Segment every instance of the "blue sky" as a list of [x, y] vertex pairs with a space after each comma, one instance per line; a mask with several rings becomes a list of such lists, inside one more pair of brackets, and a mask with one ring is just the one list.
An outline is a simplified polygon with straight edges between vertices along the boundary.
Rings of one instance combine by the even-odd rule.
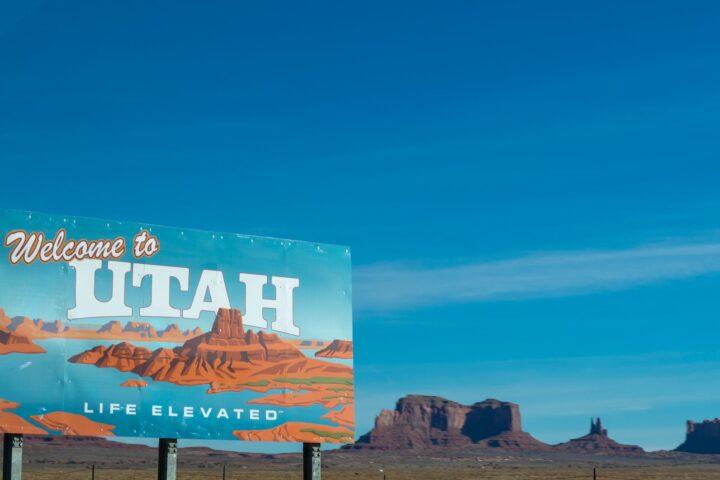
[[653, 449], [674, 447], [682, 441], [685, 420], [718, 417], [718, 289], [720, 285], [719, 177], [720, 43], [715, 22], [720, 9], [716, 2], [464, 2], [266, 3], [258, 4], [175, 2], [27, 2], [0, 5], [0, 205], [15, 208], [351, 245], [353, 249], [358, 431], [368, 430], [377, 411], [407, 393], [439, 394], [465, 403], [495, 397], [521, 403], [525, 428], [543, 441], [556, 442], [585, 433], [590, 415], [601, 415], [614, 438]]

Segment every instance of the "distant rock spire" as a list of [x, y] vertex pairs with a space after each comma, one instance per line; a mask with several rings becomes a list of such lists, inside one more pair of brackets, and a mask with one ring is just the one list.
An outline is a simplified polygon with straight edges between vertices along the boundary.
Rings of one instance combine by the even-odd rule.
[[592, 435], [599, 435], [607, 437], [608, 433], [607, 429], [604, 429], [602, 425], [601, 419], [598, 417], [597, 419], [591, 418], [591, 422], [590, 433]]
[[555, 449], [572, 452], [587, 452], [598, 453], [602, 452], [616, 454], [642, 454], [643, 450], [640, 446], [621, 444], [609, 438], [607, 429], [603, 428], [601, 419], [592, 417], [591, 421], [589, 434], [582, 437], [573, 439], [567, 442], [556, 445]]

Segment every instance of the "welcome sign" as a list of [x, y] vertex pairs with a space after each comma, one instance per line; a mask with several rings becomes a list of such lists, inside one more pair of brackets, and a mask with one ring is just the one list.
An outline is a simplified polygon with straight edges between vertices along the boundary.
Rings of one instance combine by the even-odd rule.
[[182, 438], [347, 443], [354, 440], [354, 398], [352, 353], [351, 266], [349, 249], [338, 246], [14, 211], [0, 211], [0, 230], [4, 251], [0, 261], [0, 365], [4, 378], [0, 386], [0, 430], [11, 433]]

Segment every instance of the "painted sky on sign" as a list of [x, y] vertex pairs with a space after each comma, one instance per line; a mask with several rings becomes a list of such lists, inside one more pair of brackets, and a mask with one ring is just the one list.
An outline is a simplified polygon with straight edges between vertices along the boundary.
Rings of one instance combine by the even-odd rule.
[[492, 396], [521, 403], [525, 428], [543, 441], [556, 442], [585, 433], [590, 415], [600, 415], [616, 440], [654, 448], [672, 448], [682, 441], [685, 420], [718, 417], [720, 356], [717, 352], [720, 276], [719, 171], [720, 68], [716, 2], [456, 2], [373, 2], [352, 6], [336, 2], [237, 4], [32, 1], [0, 6], [0, 149], [3, 178], [0, 203], [8, 207], [348, 245], [353, 249], [358, 431], [368, 430], [377, 411], [407, 393], [439, 394], [467, 403]]
[[[240, 273], [263, 275], [269, 279], [278, 276], [298, 279], [302, 294], [293, 296], [294, 323], [301, 329], [298, 338], [327, 340], [351, 338], [351, 319], [350, 248], [342, 246], [161, 226], [11, 210], [0, 212], [0, 232], [21, 229], [30, 232], [42, 232], [51, 240], [60, 228], [67, 230], [67, 239], [111, 239], [123, 237], [129, 250], [119, 261], [137, 264], [145, 263], [188, 268], [188, 289], [182, 292], [177, 278], [170, 281], [169, 305], [182, 311], [190, 309], [203, 271], [220, 272], [231, 306], [246, 311], [245, 285], [239, 281]], [[151, 280], [145, 277], [138, 287], [133, 287], [131, 274], [125, 275], [124, 304], [132, 309], [132, 315], [122, 318], [83, 318], [68, 322], [68, 311], [75, 306], [76, 272], [65, 263], [13, 265], [6, 260], [0, 263], [0, 276], [6, 285], [22, 285], [21, 291], [0, 290], [0, 304], [10, 316], [25, 316], [51, 321], [58, 319], [67, 324], [80, 323], [83, 327], [100, 326], [111, 320], [152, 322], [156, 330], [175, 322], [182, 330], [200, 328], [209, 332], [215, 319], [215, 312], [202, 311], [199, 319], [140, 316], [140, 308], [151, 304]], [[160, 250], [150, 258], [135, 259], [131, 253], [133, 238], [141, 229], [146, 229], [160, 241]], [[109, 300], [113, 291], [113, 276], [104, 268], [95, 274], [95, 296], [103, 301]], [[275, 288], [268, 279], [264, 288], [265, 298], [275, 298]], [[263, 308], [263, 318], [269, 322], [275, 321], [275, 309]], [[40, 295], [46, 297], [46, 301], [37, 301]], [[205, 300], [210, 300], [209, 292], [205, 292]]]

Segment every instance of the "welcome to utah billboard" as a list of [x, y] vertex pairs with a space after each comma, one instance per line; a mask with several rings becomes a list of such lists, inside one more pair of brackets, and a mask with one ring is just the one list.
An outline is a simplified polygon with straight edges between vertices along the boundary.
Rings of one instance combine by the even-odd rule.
[[15, 211], [0, 211], [0, 232], [4, 251], [0, 259], [0, 406], [0, 431], [25, 434], [48, 434], [348, 443], [353, 441], [354, 429], [350, 252], [346, 247]]

